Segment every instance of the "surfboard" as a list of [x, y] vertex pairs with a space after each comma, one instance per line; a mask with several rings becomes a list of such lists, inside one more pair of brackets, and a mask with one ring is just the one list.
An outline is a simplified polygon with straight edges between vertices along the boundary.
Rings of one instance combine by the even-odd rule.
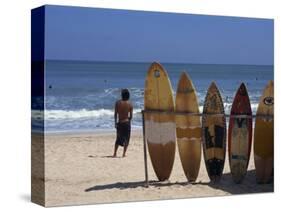
[[[145, 127], [145, 139], [148, 145], [148, 150], [151, 160], [153, 168], [157, 177], [159, 181], [163, 181], [168, 179], [171, 173], [174, 162], [175, 155], [176, 141], [176, 132], [175, 119], [174, 114], [170, 113], [167, 114], [163, 113], [144, 113]], [[144, 106], [145, 110], [154, 111], [170, 112], [174, 112], [175, 106], [171, 84], [167, 73], [162, 66], [158, 63], [154, 62], [150, 67], [147, 73], [145, 84], [144, 101]]]
[[[246, 87], [244, 83], [241, 84], [237, 91], [233, 101], [230, 115], [228, 133], [228, 151], [230, 168], [233, 179], [235, 183], [241, 183], [244, 178], [246, 174], [250, 156], [252, 140], [252, 114], [250, 101]], [[236, 115], [240, 115], [240, 117], [233, 117]]]
[[258, 109], [257, 109], [255, 126], [254, 135], [254, 157], [256, 172], [256, 179], [258, 183], [269, 183], [270, 181], [273, 168], [274, 141], [274, 121], [272, 117], [261, 117], [266, 115], [273, 116], [274, 112], [274, 90], [273, 81], [269, 81], [264, 90], [259, 102]]
[[176, 112], [183, 112], [190, 113], [190, 115], [178, 114], [176, 116], [176, 131], [179, 154], [181, 162], [185, 175], [189, 182], [194, 182], [197, 178], [200, 166], [201, 158], [201, 131], [202, 129], [199, 115], [191, 116], [192, 113], [199, 114], [199, 106], [196, 94], [196, 91], [192, 82], [188, 75], [184, 71], [180, 77], [178, 84], [176, 96]]
[[226, 145], [226, 122], [224, 114], [224, 108], [222, 99], [219, 90], [213, 81], [208, 89], [205, 99], [203, 108], [202, 127], [202, 133], [204, 158], [206, 167], [210, 180], [216, 182], [220, 180], [223, 171], [225, 159]]

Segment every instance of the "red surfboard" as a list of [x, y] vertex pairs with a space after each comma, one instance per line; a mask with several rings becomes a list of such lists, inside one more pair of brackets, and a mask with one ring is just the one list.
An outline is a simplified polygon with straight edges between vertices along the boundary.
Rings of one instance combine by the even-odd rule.
[[252, 114], [250, 101], [246, 87], [244, 83], [242, 83], [237, 91], [232, 105], [229, 122], [228, 139], [228, 146], [229, 160], [231, 172], [233, 180], [237, 183], [241, 183], [244, 178], [246, 174], [250, 156], [252, 141]]

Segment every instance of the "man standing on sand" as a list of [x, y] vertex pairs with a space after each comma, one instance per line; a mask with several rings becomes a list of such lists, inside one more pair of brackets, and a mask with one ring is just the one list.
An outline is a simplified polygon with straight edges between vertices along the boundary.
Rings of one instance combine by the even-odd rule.
[[[127, 156], [126, 155], [127, 148], [129, 144], [131, 129], [131, 122], [133, 115], [133, 107], [129, 100], [130, 96], [129, 90], [127, 89], [122, 89], [121, 94], [122, 99], [117, 101], [115, 104], [115, 114], [114, 112], [115, 127], [117, 131], [116, 141], [115, 144], [113, 157], [117, 157], [117, 150], [119, 145], [124, 147], [123, 152], [123, 157]], [[118, 123], [117, 120], [117, 115], [118, 117]]]

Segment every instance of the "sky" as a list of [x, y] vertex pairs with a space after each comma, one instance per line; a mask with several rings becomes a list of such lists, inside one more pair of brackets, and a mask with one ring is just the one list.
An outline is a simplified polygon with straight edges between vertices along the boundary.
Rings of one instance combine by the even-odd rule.
[[273, 60], [274, 48], [273, 38], [274, 30], [274, 23], [272, 19], [263, 19], [215, 16], [168, 13], [121, 10], [75, 7], [54, 6], [49, 5], [45, 7], [45, 59], [64, 60], [112, 61], [129, 62], [150, 62], [154, 61], [178, 63], [223, 64], [244, 64], [271, 65], [275, 62]]

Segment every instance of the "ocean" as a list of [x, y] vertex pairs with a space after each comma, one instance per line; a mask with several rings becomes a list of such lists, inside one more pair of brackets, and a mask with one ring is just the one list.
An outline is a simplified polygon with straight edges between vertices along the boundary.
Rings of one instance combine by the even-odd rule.
[[[87, 132], [101, 130], [110, 130], [114, 129], [114, 109], [115, 101], [120, 99], [120, 92], [122, 88], [128, 88], [131, 95], [130, 99], [134, 107], [134, 116], [132, 122], [132, 129], [142, 128], [141, 113], [143, 106], [143, 100], [145, 79], [150, 63], [110, 62], [68, 61], [59, 61], [47, 60], [45, 66], [45, 132]], [[255, 114], [260, 97], [264, 88], [269, 80], [273, 80], [274, 75], [273, 66], [263, 65], [233, 65], [211, 64], [184, 64], [162, 63], [169, 76], [175, 93], [180, 75], [182, 71], [186, 71], [191, 78], [196, 89], [201, 111], [202, 111], [204, 99], [209, 86], [212, 81], [216, 82], [220, 90], [224, 102], [225, 112], [229, 114], [234, 96], [241, 82], [246, 84], [250, 98], [253, 113]], [[40, 121], [38, 121], [42, 115], [42, 111], [32, 109], [32, 130], [40, 129]], [[32, 105], [36, 104], [36, 99], [33, 99]]]

